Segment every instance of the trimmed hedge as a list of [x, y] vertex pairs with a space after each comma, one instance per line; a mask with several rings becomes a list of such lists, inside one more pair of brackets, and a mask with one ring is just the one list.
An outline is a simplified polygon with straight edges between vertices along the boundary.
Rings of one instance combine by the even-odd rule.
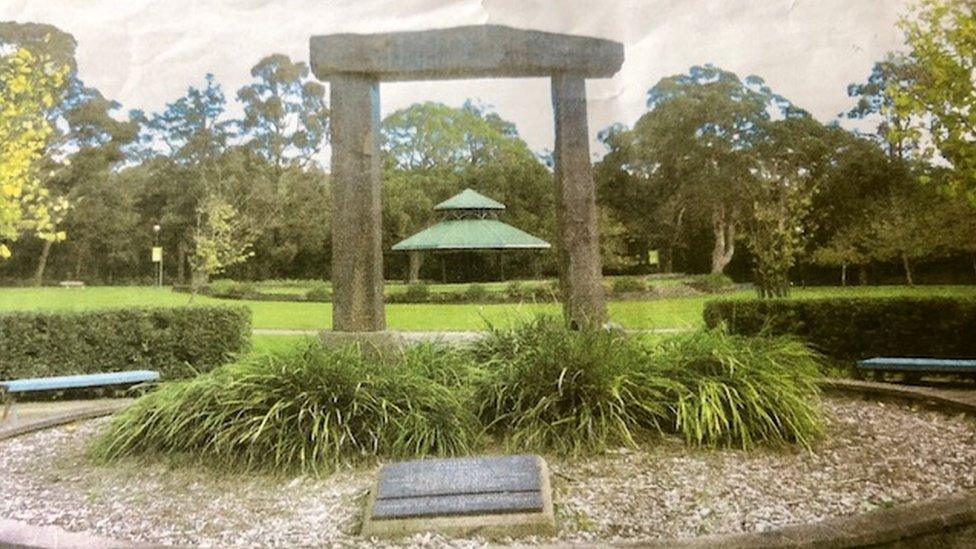
[[769, 334], [793, 334], [805, 340], [817, 350], [836, 359], [855, 360], [877, 356], [903, 357], [976, 358], [976, 299], [944, 297], [882, 297], [878, 298], [848, 298], [744, 300], [727, 300], [706, 302], [703, 319], [710, 328], [724, 323], [731, 333], [744, 335]]
[[221, 365], [249, 347], [251, 327], [251, 312], [245, 307], [195, 307], [113, 309], [78, 312], [17, 312], [0, 314], [0, 379], [11, 379], [143, 369], [159, 371], [165, 379], [186, 378]]

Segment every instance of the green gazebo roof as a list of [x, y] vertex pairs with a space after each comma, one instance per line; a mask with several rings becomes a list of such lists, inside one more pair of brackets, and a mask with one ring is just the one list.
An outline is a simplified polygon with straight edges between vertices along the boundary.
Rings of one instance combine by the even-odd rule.
[[547, 249], [551, 247], [549, 243], [512, 226], [495, 219], [451, 219], [442, 221], [394, 245], [391, 250], [398, 251], [424, 250], [529, 249]]
[[496, 219], [491, 210], [505, 210], [505, 205], [470, 189], [466, 189], [460, 193], [435, 206], [435, 210], [454, 212], [446, 214], [445, 219], [393, 245], [392, 251], [449, 250], [480, 250], [550, 249], [551, 245], [545, 241]]
[[434, 206], [434, 210], [505, 210], [505, 205], [483, 195], [469, 188]]

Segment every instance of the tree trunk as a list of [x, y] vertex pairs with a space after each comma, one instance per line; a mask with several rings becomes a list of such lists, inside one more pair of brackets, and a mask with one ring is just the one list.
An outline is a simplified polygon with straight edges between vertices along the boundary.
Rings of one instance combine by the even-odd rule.
[[177, 278], [178, 284], [182, 285], [186, 284], [185, 272], [186, 256], [186, 247], [184, 241], [180, 240], [177, 245]]
[[721, 208], [713, 213], [713, 225], [714, 245], [712, 253], [712, 259], [711, 274], [721, 274], [732, 259], [735, 248], [735, 228], [734, 224], [726, 220], [724, 208]]
[[842, 263], [841, 272], [841, 280], [842, 286], [846, 287], [847, 283], [847, 263]]
[[33, 286], [42, 286], [43, 278], [50, 251], [54, 241], [48, 240], [44, 240], [42, 249], [35, 272], [33, 279]]
[[863, 265], [858, 265], [858, 284], [864, 286], [868, 284], [868, 275], [866, 267]]
[[910, 261], [907, 255], [902, 254], [902, 262], [906, 277], [906, 281], [909, 286], [913, 286], [914, 284], [912, 268]]
[[74, 280], [81, 280], [81, 274], [83, 267], [84, 258], [86, 254], [84, 250], [79, 250], [76, 256], [76, 260], [74, 268]]
[[660, 272], [665, 273], [673, 273], [673, 248], [670, 246], [666, 246], [661, 249], [660, 258]]
[[672, 273], [674, 268], [674, 249], [676, 248], [680, 235], [684, 214], [687, 208], [681, 207], [675, 217], [674, 228], [667, 244], [662, 250], [660, 259], [661, 263], [660, 268], [662, 273]]

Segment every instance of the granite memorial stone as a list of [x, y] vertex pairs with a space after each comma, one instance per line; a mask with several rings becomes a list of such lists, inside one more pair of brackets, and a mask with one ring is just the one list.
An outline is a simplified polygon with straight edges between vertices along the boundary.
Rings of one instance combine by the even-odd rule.
[[410, 534], [421, 531], [434, 531], [456, 535], [472, 534], [506, 536], [525, 534], [551, 534], [555, 528], [547, 467], [540, 457], [532, 455], [520, 455], [410, 461], [388, 464], [381, 468], [376, 485], [371, 494], [363, 524], [363, 535], [385, 537]]

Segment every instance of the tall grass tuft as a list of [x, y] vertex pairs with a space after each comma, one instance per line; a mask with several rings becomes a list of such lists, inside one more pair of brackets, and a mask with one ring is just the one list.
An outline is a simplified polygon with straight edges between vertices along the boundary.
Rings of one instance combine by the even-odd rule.
[[453, 352], [438, 353], [430, 346], [412, 347], [393, 357], [363, 351], [354, 346], [331, 349], [316, 343], [303, 347], [249, 358], [188, 381], [168, 384], [141, 399], [115, 418], [91, 447], [95, 459], [110, 460], [145, 453], [193, 457], [223, 466], [251, 469], [297, 470], [308, 473], [327, 473], [342, 463], [385, 457], [418, 457], [428, 455], [452, 455], [470, 452], [481, 429], [468, 404], [466, 392], [457, 390], [469, 368], [462, 353]]
[[730, 335], [721, 330], [711, 330], [670, 338], [651, 351], [648, 367], [658, 376], [666, 377], [679, 385], [679, 390], [668, 394], [673, 410], [673, 428], [691, 444], [732, 446], [747, 449], [759, 444], [798, 443], [807, 447], [822, 430], [822, 414], [817, 383], [819, 379], [819, 356], [797, 340], [783, 337], [744, 337]]
[[606, 332], [584, 332], [567, 330], [561, 320], [551, 317], [539, 317], [507, 328], [490, 328], [486, 338], [479, 342], [472, 351], [477, 361], [486, 367], [483, 376], [476, 382], [475, 401], [479, 406], [478, 413], [488, 432], [505, 440], [513, 447], [545, 450], [569, 454], [601, 450], [618, 445], [633, 445], [639, 432], [656, 428], [669, 412], [663, 397], [670, 381], [657, 377], [641, 365], [645, 355], [634, 341]]

